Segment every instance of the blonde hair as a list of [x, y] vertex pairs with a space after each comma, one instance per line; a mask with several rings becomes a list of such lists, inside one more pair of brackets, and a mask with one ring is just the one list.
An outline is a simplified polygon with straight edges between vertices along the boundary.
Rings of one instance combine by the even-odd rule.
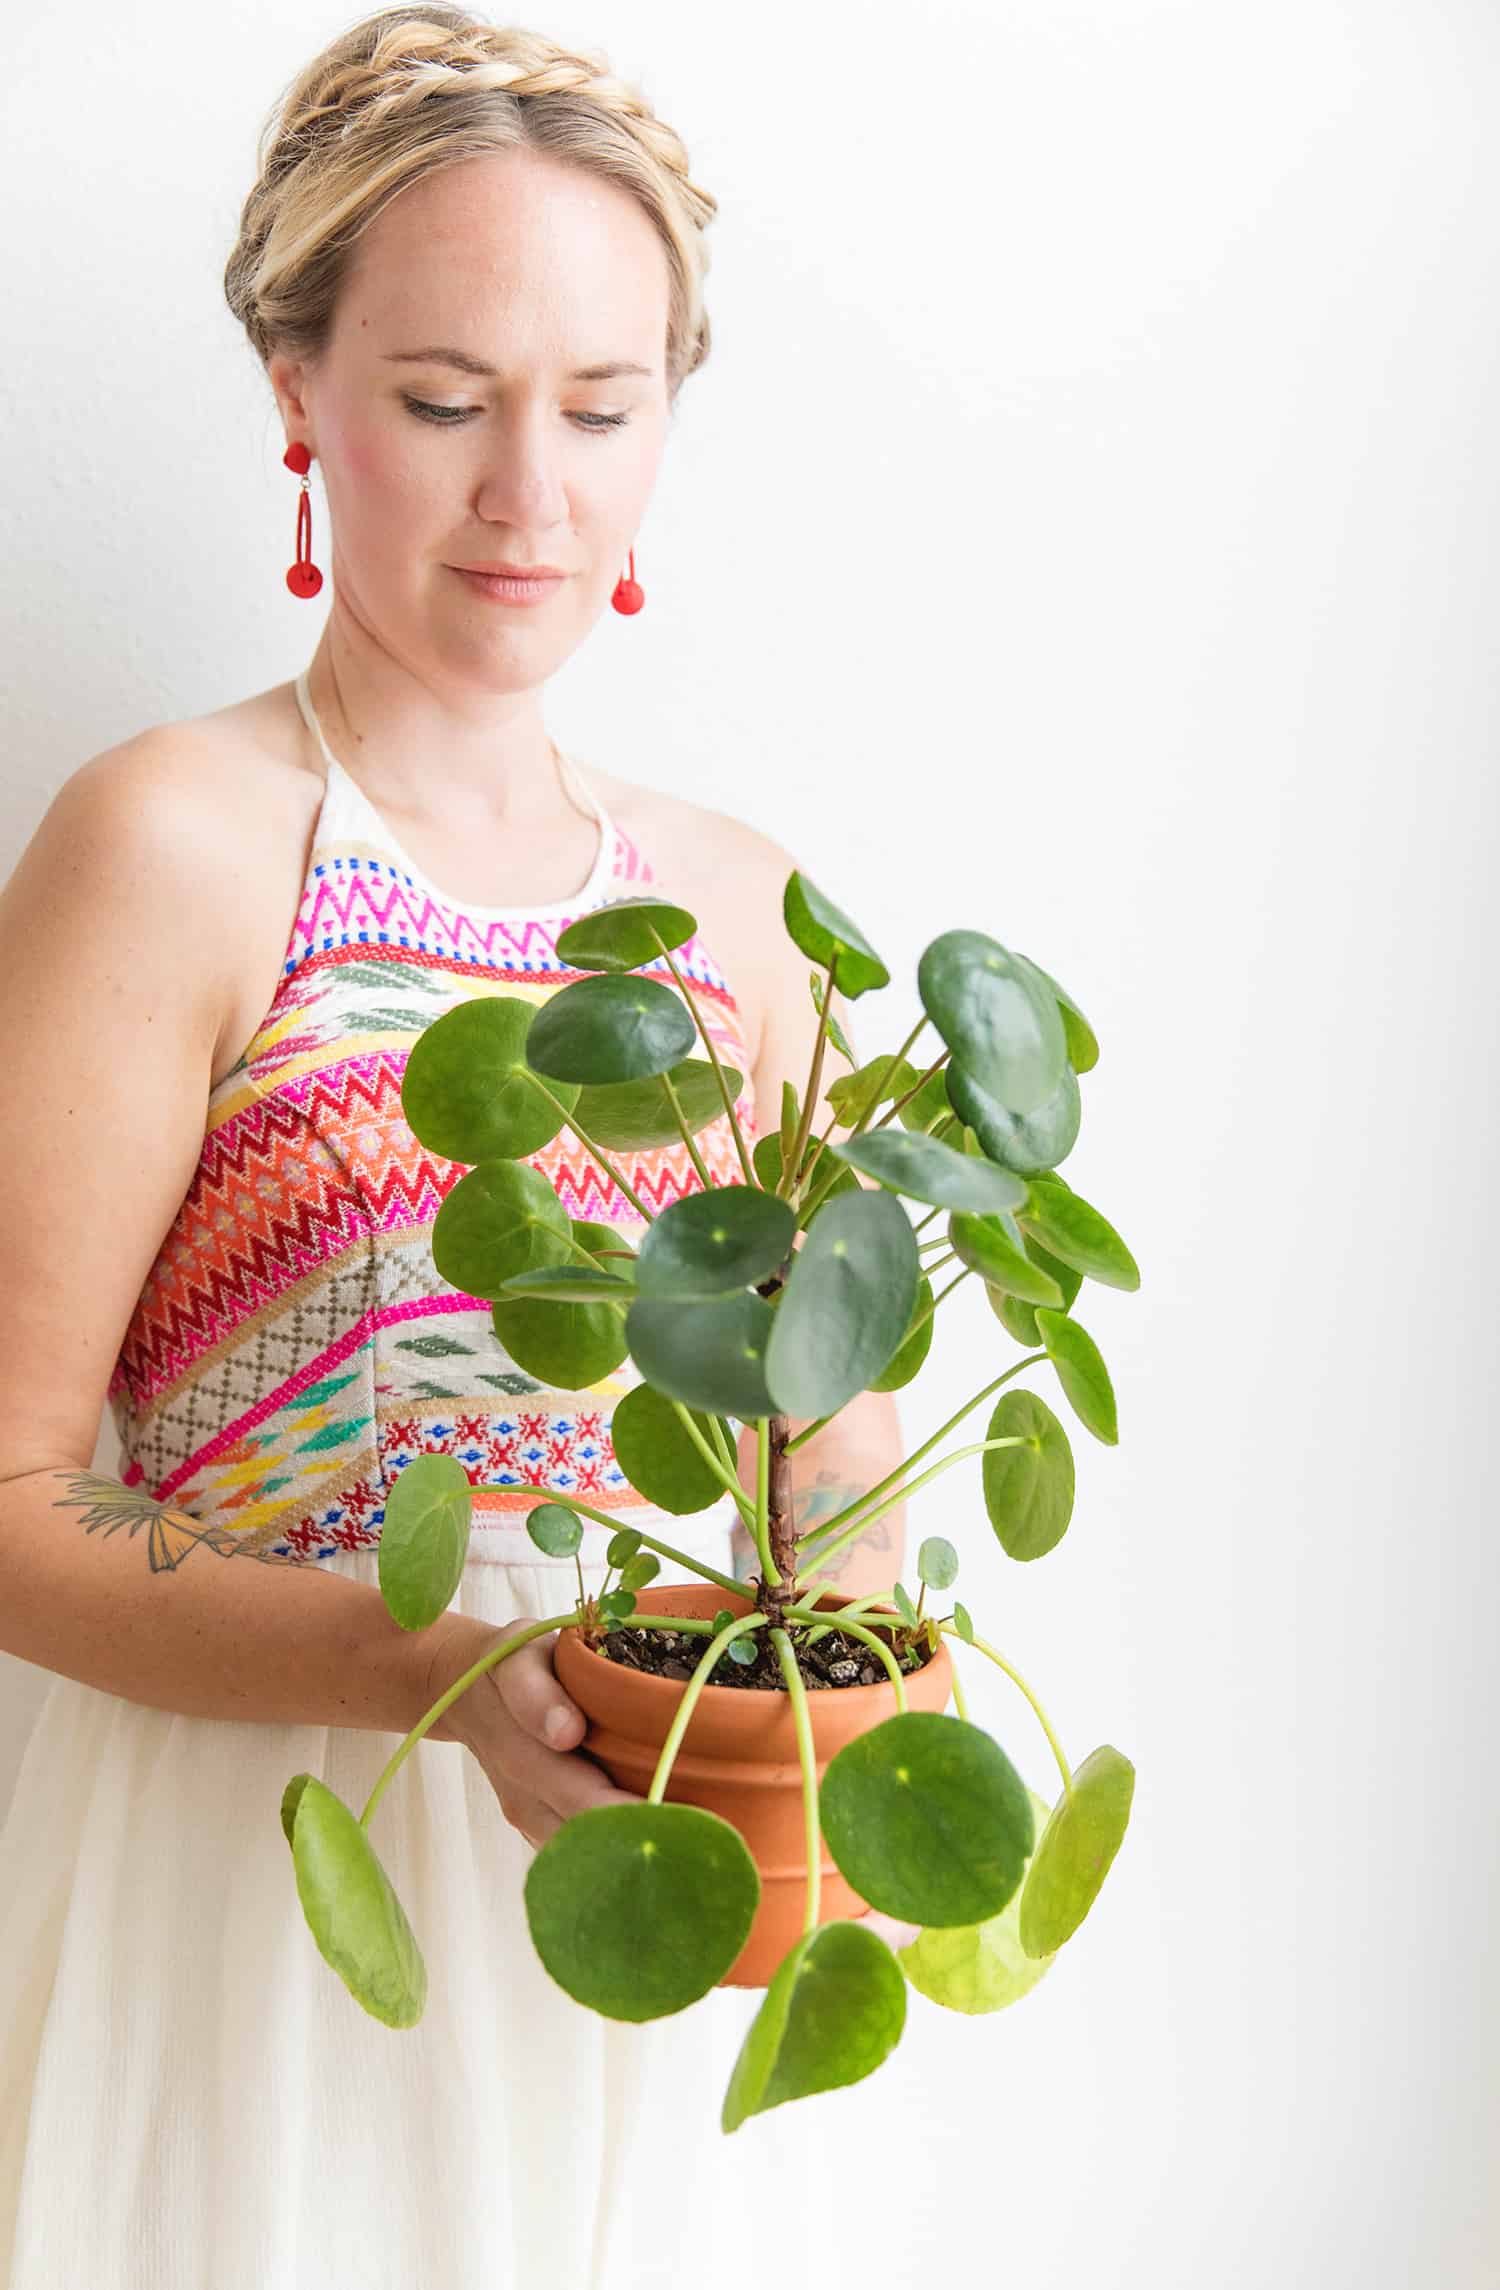
[[458, 6], [419, 4], [387, 8], [361, 20], [334, 40], [286, 87], [261, 131], [258, 179], [242, 206], [238, 239], [224, 272], [226, 300], [264, 364], [276, 349], [314, 364], [325, 349], [354, 244], [393, 196], [432, 172], [500, 149], [529, 148], [617, 184], [635, 197], [659, 235], [669, 270], [670, 292], [665, 361], [669, 400], [709, 354], [710, 328], [702, 297], [709, 257], [703, 233], [718, 203], [689, 179], [686, 147], [597, 51], [569, 51], [526, 29], [496, 26]]

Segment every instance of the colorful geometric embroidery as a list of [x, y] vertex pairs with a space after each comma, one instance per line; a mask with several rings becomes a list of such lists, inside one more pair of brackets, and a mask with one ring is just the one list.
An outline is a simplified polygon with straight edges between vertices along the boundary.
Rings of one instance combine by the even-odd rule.
[[[504, 1497], [507, 1480], [574, 1495], [627, 1524], [660, 1521], [620, 1472], [608, 1431], [615, 1403], [640, 1380], [632, 1361], [584, 1392], [551, 1391], [521, 1370], [494, 1337], [488, 1303], [445, 1287], [431, 1263], [431, 1225], [465, 1168], [420, 1146], [401, 1115], [400, 1090], [411, 1043], [435, 1017], [475, 994], [519, 995], [539, 1006], [580, 975], [558, 958], [555, 941], [573, 918], [656, 881], [648, 861], [600, 807], [604, 846], [590, 898], [568, 913], [470, 914], [392, 861], [379, 817], [341, 767], [330, 766], [298, 912], [274, 1000], [240, 1059], [210, 1096], [200, 1163], [145, 1281], [112, 1373], [107, 1397], [123, 1450], [119, 1478], [258, 1548], [308, 1561], [378, 1545], [387, 1490], [416, 1454], [453, 1454], [478, 1488], [471, 1555], [514, 1559], [534, 1495]], [[756, 1135], [747, 1048], [739, 1006], [713, 956], [696, 936], [672, 956], [721, 1058], [745, 1077], [734, 1109], [748, 1144]], [[632, 1205], [566, 1129], [531, 1159], [571, 1216], [616, 1224], [635, 1246], [645, 1227]], [[652, 1212], [702, 1185], [682, 1143], [612, 1157]], [[725, 1115], [694, 1139], [715, 1183], [744, 1175]], [[644, 969], [674, 987], [665, 962]]]

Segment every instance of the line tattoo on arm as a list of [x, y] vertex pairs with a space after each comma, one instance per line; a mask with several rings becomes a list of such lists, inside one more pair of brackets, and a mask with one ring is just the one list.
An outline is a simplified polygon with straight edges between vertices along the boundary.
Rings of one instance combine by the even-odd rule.
[[186, 1512], [127, 1486], [117, 1479], [90, 1471], [78, 1471], [67, 1478], [68, 1491], [51, 1506], [81, 1512], [86, 1533], [102, 1528], [107, 1537], [123, 1525], [132, 1536], [145, 1525], [150, 1572], [174, 1571], [196, 1547], [205, 1546], [224, 1556], [250, 1556], [266, 1564], [291, 1565], [300, 1563], [289, 1554], [278, 1554], [257, 1541], [253, 1529], [240, 1532], [202, 1524]]

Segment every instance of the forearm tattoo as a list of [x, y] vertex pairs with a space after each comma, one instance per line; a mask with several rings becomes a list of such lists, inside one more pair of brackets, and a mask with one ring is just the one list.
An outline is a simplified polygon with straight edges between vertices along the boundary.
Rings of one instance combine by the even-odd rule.
[[146, 1525], [148, 1562], [151, 1572], [174, 1571], [196, 1547], [205, 1546], [224, 1556], [250, 1556], [270, 1565], [299, 1564], [290, 1554], [275, 1554], [268, 1546], [269, 1530], [260, 1530], [264, 1540], [258, 1541], [255, 1531], [242, 1532], [205, 1525], [182, 1510], [159, 1501], [140, 1490], [127, 1488], [119, 1479], [82, 1470], [67, 1477], [68, 1492], [51, 1506], [81, 1512], [86, 1533], [102, 1527], [107, 1536], [124, 1524], [132, 1536]]
[[[796, 1485], [793, 1495], [793, 1512], [797, 1533], [806, 1533], [850, 1507], [867, 1491], [860, 1483], [849, 1481], [843, 1473], [824, 1468], [811, 1485]], [[893, 1549], [889, 1514], [874, 1521], [827, 1561], [811, 1556], [806, 1563], [817, 1574], [836, 1579], [847, 1569], [857, 1553]], [[760, 1564], [752, 1536], [742, 1519], [737, 1518], [731, 1529], [732, 1566], [737, 1579], [747, 1581]]]

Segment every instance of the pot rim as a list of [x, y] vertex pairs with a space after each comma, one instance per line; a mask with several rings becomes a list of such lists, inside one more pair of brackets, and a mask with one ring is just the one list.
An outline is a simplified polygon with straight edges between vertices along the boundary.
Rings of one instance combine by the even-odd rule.
[[[587, 1644], [580, 1634], [584, 1625], [572, 1623], [559, 1626], [558, 1638], [569, 1637], [580, 1656], [604, 1665], [613, 1677], [629, 1679], [635, 1688], [680, 1698], [691, 1681], [667, 1678], [614, 1662], [600, 1650]], [[883, 1668], [880, 1677], [868, 1683], [834, 1688], [841, 1702], [860, 1695], [886, 1693], [894, 1698], [894, 1684]], [[936, 1646], [916, 1671], [902, 1675], [911, 1679], [923, 1675], [943, 1660], [952, 1660], [941, 1632]], [[708, 1694], [742, 1700], [746, 1688], [709, 1682], [700, 1689], [700, 1699]], [[656, 1586], [664, 1593], [681, 1590], [693, 1591], [698, 1585], [673, 1583]], [[876, 1610], [894, 1620], [902, 1620], [899, 1611], [894, 1605]], [[855, 1603], [859, 1594], [850, 1593], [844, 1599], [844, 1605]], [[667, 1618], [659, 1609], [648, 1609], [663, 1619]], [[754, 1602], [745, 1594], [747, 1612]], [[702, 1620], [701, 1616], [688, 1616], [676, 1619]], [[838, 1609], [830, 1609], [828, 1617], [832, 1621]], [[717, 1589], [716, 1585], [702, 1585], [706, 1589]], [[629, 1627], [628, 1619], [621, 1627]]]

